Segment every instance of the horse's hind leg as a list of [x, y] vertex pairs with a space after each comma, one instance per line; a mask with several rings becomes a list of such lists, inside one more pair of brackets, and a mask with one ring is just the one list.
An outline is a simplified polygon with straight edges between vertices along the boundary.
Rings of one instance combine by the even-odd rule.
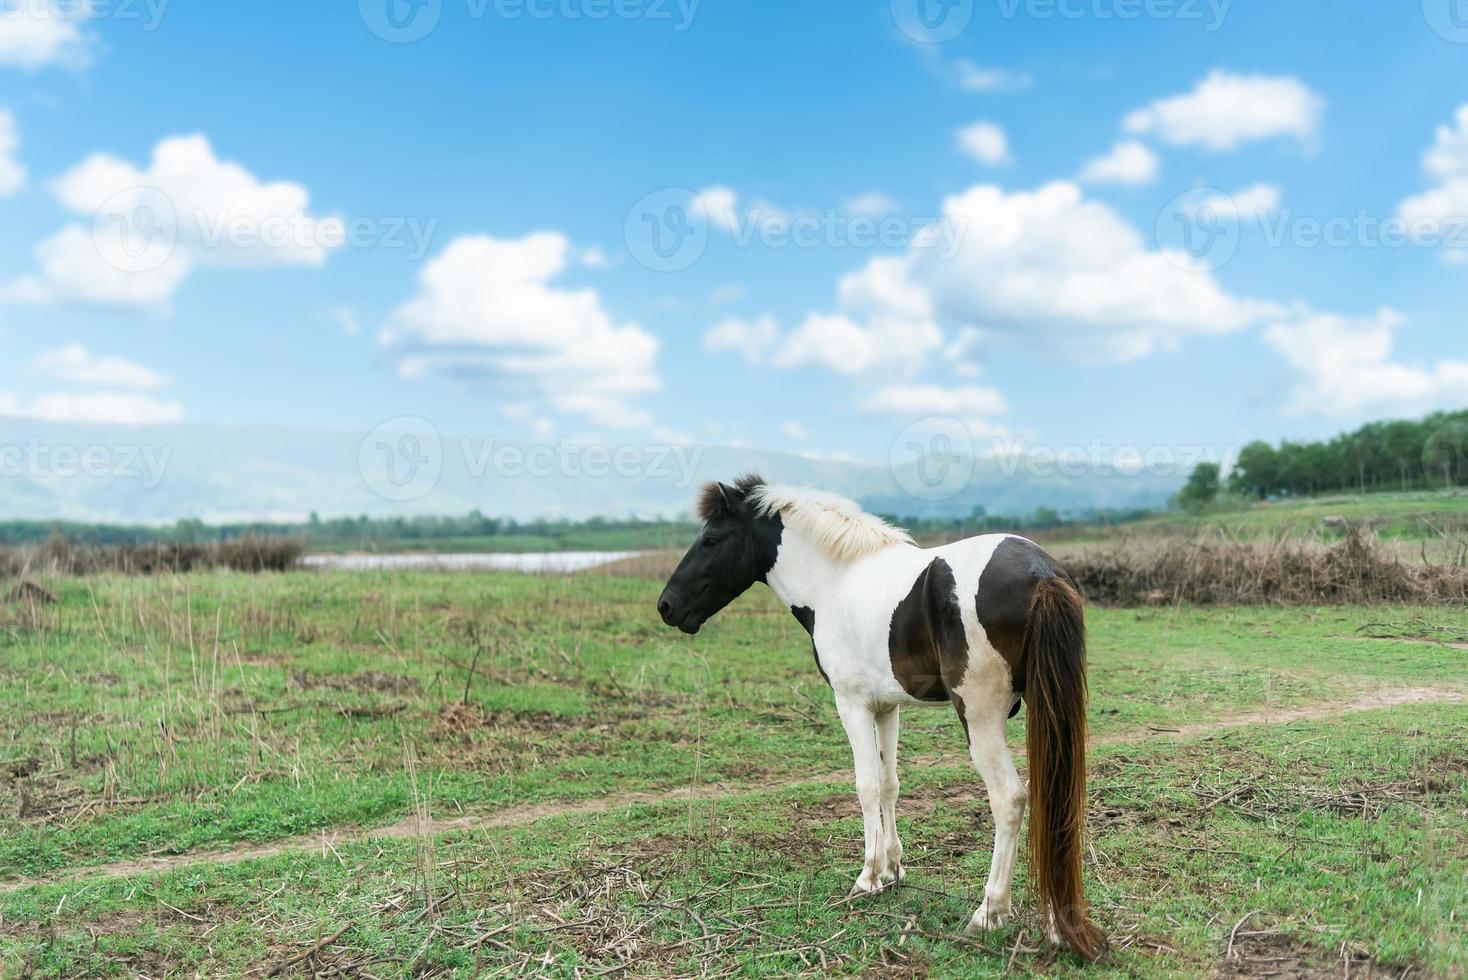
[[995, 838], [990, 870], [982, 904], [972, 917], [969, 927], [970, 931], [998, 927], [1011, 911], [1011, 882], [1026, 798], [1025, 787], [1018, 774], [1005, 739], [1005, 721], [1012, 703], [1012, 694], [1006, 690], [971, 690], [962, 691], [961, 702], [970, 742], [970, 758], [984, 781], [994, 820]]
[[886, 873], [881, 877], [884, 883], [902, 879], [906, 875], [901, 864], [902, 846], [898, 833], [895, 810], [899, 789], [897, 769], [897, 758], [899, 719], [899, 709], [895, 706], [876, 717], [879, 758], [881, 765], [881, 777], [882, 845], [885, 849], [886, 863]]

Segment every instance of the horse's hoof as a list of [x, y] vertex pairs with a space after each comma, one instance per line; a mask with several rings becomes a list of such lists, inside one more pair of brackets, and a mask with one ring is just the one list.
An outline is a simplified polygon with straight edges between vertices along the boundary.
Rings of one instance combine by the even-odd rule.
[[857, 880], [848, 894], [848, 898], [856, 898], [873, 894], [881, 890], [883, 885], [878, 877], [865, 871]]
[[999, 928], [1003, 926], [1008, 917], [1007, 911], [991, 910], [987, 898], [972, 917], [966, 929], [969, 934], [977, 933]]
[[1042, 916], [1044, 933], [1047, 940], [1051, 945], [1063, 950], [1070, 950], [1070, 944], [1061, 934], [1056, 927], [1052, 916], [1047, 913]]

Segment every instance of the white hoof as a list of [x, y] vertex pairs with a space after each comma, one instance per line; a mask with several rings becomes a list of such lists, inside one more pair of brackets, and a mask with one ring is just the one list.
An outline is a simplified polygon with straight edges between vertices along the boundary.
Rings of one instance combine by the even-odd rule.
[[1042, 916], [1043, 927], [1046, 938], [1049, 943], [1063, 950], [1070, 950], [1070, 945], [1061, 935], [1055, 925], [1053, 916], [1047, 912]]
[[1003, 926], [1007, 920], [1009, 912], [1008, 908], [1001, 909], [996, 907], [992, 908], [987, 898], [973, 915], [966, 930], [971, 934], [999, 928]]
[[849, 897], [857, 897], [872, 894], [880, 890], [883, 886], [880, 876], [872, 869], [865, 869], [858, 878], [849, 893]]

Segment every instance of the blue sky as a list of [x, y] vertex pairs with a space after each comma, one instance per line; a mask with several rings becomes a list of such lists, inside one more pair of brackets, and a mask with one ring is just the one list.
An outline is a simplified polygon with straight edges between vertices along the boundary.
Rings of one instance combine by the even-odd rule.
[[[9, 355], [0, 366], [0, 413], [56, 420], [273, 424], [364, 431], [393, 416], [422, 416], [444, 431], [519, 440], [694, 441], [881, 461], [904, 427], [931, 416], [960, 419], [982, 452], [1017, 442], [1062, 447], [1236, 446], [1253, 438], [1322, 436], [1363, 421], [1468, 403], [1468, 347], [1460, 324], [1468, 240], [1468, 41], [1447, 0], [1358, 6], [1135, 0], [867, 0], [826, 4], [651, 0], [369, 0], [290, 6], [111, 0], [0, 0], [0, 325]], [[672, 220], [704, 250], [658, 260], [646, 235]], [[1381, 222], [1414, 223], [1414, 242], [1382, 246]], [[912, 17], [918, 2], [949, 40], [925, 40]], [[389, 3], [418, 40], [385, 39]], [[852, 241], [879, 227], [886, 243]]]

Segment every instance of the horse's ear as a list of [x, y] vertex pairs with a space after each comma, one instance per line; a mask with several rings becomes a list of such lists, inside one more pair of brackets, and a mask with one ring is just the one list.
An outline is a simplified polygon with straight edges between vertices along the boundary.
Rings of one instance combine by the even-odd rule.
[[706, 484], [702, 489], [696, 510], [700, 521], [707, 522], [722, 516], [731, 516], [737, 513], [742, 503], [738, 490], [716, 481]]

